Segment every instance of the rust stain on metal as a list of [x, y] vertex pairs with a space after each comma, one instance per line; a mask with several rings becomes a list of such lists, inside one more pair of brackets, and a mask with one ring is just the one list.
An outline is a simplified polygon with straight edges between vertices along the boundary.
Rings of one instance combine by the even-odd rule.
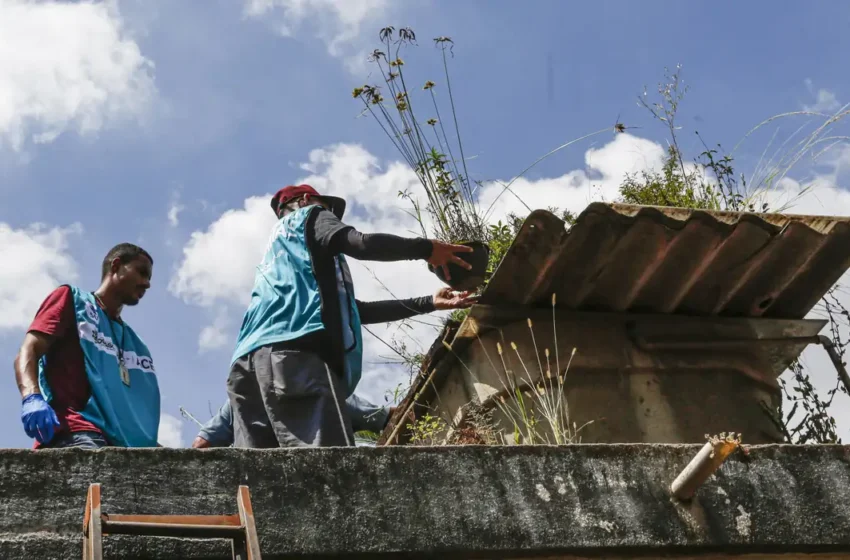
[[542, 209], [531, 213], [481, 298], [483, 304], [545, 304], [555, 292], [559, 307], [578, 310], [611, 311], [740, 317], [802, 318], [850, 266], [850, 218], [706, 211], [616, 204], [591, 203], [568, 231], [557, 217]]

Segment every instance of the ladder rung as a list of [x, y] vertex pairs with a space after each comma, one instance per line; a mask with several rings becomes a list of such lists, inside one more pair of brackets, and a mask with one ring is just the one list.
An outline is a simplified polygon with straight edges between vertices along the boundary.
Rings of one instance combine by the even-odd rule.
[[238, 514], [234, 515], [138, 515], [116, 514], [102, 514], [103, 521], [108, 523], [123, 522], [158, 523], [174, 524], [197, 525], [234, 526], [241, 526], [241, 522]]
[[248, 486], [242, 485], [238, 487], [236, 498], [238, 514], [232, 515], [108, 515], [102, 511], [101, 496], [101, 484], [91, 483], [87, 493], [83, 524], [83, 560], [103, 560], [103, 534], [174, 537], [203, 538], [224, 538], [232, 540], [232, 558], [243, 560], [262, 560]]
[[189, 537], [200, 538], [241, 538], [244, 534], [245, 528], [241, 526], [219, 525], [201, 525], [174, 523], [152, 523], [129, 521], [120, 521], [104, 520], [102, 530], [104, 534], [117, 534], [151, 536]]

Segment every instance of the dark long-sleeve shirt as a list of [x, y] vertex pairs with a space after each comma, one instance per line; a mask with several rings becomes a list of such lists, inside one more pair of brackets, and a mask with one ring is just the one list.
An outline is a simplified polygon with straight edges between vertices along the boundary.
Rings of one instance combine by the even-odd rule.
[[[330, 211], [316, 206], [307, 220], [307, 240], [312, 259], [313, 273], [317, 281], [322, 302], [322, 319], [325, 330], [289, 343], [294, 347], [319, 353], [334, 370], [339, 372], [343, 370], [344, 345], [342, 341], [342, 323], [334, 257], [341, 254], [357, 259], [377, 261], [425, 260], [430, 257], [433, 245], [430, 240], [422, 238], [406, 238], [384, 233], [365, 234], [342, 222]], [[432, 296], [416, 298], [370, 302], [356, 301], [362, 324], [369, 324], [397, 321], [435, 310]]]
[[425, 297], [412, 298], [401, 300], [386, 300], [367, 302], [356, 301], [362, 324], [382, 323], [403, 320], [419, 314], [429, 313], [435, 310], [432, 296], [423, 296]]
[[[431, 256], [432, 241], [422, 238], [405, 238], [385, 233], [367, 234], [361, 233], [349, 225], [331, 235], [327, 247], [330, 253], [334, 255], [342, 253], [355, 259], [387, 262], [405, 260], [424, 260]], [[390, 322], [401, 320], [420, 314], [434, 312], [433, 300], [431, 296], [399, 300], [387, 300], [371, 302], [356, 301], [362, 324], [368, 324]], [[324, 226], [334, 230], [333, 220], [334, 216], [328, 211], [317, 216], [317, 234]]]
[[[430, 240], [422, 238], [405, 238], [390, 234], [377, 233], [373, 234], [364, 234], [350, 226], [346, 226], [331, 237], [328, 248], [333, 255], [341, 253], [360, 260], [382, 261], [384, 262], [406, 260], [426, 260], [431, 256], [432, 244]], [[322, 227], [320, 219], [325, 220], [328, 216], [319, 216], [317, 220], [317, 230]]]

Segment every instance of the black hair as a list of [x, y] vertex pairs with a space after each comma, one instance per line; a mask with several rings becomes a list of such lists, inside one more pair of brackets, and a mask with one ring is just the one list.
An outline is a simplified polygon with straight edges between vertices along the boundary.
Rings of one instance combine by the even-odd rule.
[[103, 261], [102, 266], [102, 279], [106, 277], [110, 272], [112, 263], [117, 257], [123, 265], [130, 262], [142, 256], [147, 257], [153, 265], [153, 260], [150, 254], [142, 248], [130, 243], [122, 243], [110, 249]]

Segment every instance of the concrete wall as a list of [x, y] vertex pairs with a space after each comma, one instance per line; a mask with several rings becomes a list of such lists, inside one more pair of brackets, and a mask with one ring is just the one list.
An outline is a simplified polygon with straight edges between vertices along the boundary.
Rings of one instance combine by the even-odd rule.
[[[525, 318], [500, 325], [497, 330], [487, 329], [474, 339], [457, 352], [460, 359], [445, 376], [436, 396], [428, 398], [426, 405], [451, 424], [461, 417], [458, 409], [473, 400], [493, 409], [509, 434], [513, 423], [505, 421], [502, 407], [493, 401], [509, 385], [505, 369], [521, 380], [538, 382], [546, 371], [556, 372], [556, 348], [562, 370], [566, 368], [574, 348], [576, 352], [564, 381], [571, 420], [579, 426], [589, 423], [579, 434], [583, 443], [702, 443], [706, 433], [741, 432], [748, 443], [761, 444], [782, 442], [782, 435], [759, 403], [775, 408], [781, 396], [775, 379], [792, 357], [805, 346], [778, 345], [774, 347], [756, 342], [750, 346], [698, 349], [649, 349], [636, 343], [629, 330], [634, 327], [627, 316], [617, 317], [584, 315], [557, 319], [557, 343], [550, 312], [548, 322], [538, 317], [532, 324], [534, 338]], [[680, 335], [677, 331], [691, 329], [690, 339], [732, 338], [741, 340], [790, 335], [783, 322], [697, 319], [650, 319], [644, 330], [653, 329], [667, 337]], [[794, 321], [793, 329], [808, 329], [815, 333], [818, 326]], [[541, 436], [548, 437], [542, 413], [538, 412]], [[541, 400], [540, 395], [528, 395], [524, 403]], [[551, 351], [548, 366], [544, 350]], [[497, 342], [502, 345], [502, 357], [497, 350]], [[509, 406], [512, 398], [504, 394]]]
[[[468, 447], [281, 450], [206, 450], [0, 451], [0, 559], [63, 559], [80, 557], [80, 534], [86, 489], [90, 482], [102, 483], [105, 513], [202, 514], [234, 513], [236, 485], [250, 485], [264, 558], [345, 556], [366, 558], [439, 557], [444, 558], [617, 557], [749, 553], [768, 555], [779, 553], [827, 553], [850, 559], [850, 448], [841, 446], [769, 446], [752, 448], [748, 457], [736, 453], [699, 491], [693, 503], [682, 504], [670, 499], [668, 486], [700, 446], [584, 445], [559, 447]], [[228, 548], [222, 542], [148, 538], [106, 537], [108, 559], [228, 558]]]

